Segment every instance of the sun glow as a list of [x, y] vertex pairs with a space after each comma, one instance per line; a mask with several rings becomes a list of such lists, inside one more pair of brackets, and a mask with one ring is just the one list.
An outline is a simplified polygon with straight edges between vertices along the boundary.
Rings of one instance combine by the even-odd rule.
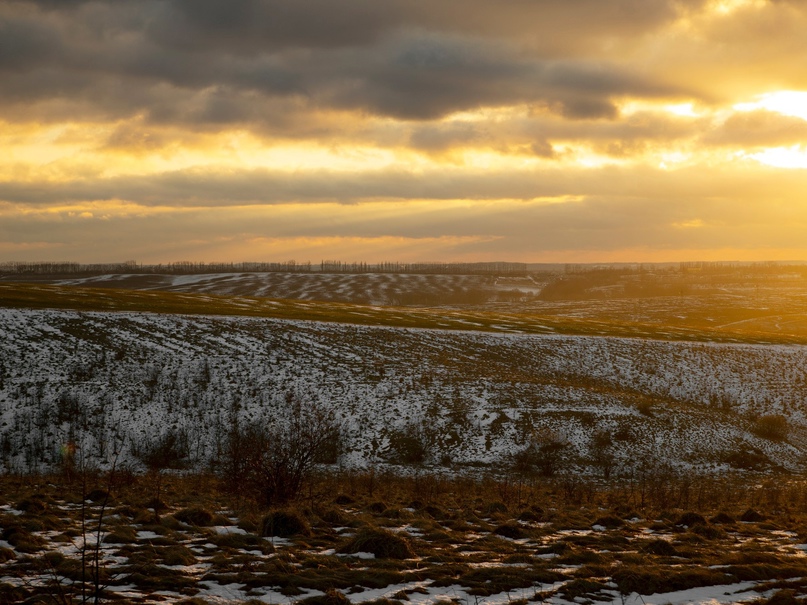
[[664, 109], [668, 112], [681, 117], [699, 117], [700, 113], [695, 110], [693, 103], [683, 103], [679, 104], [664, 105]]
[[734, 109], [738, 111], [750, 111], [762, 109], [807, 120], [807, 91], [779, 91], [760, 95], [755, 102], [742, 103], [734, 105]]
[[764, 2], [761, 0], [716, 0], [709, 5], [713, 12], [723, 16], [727, 16], [741, 9], [753, 7], [760, 7], [764, 6]]
[[801, 145], [794, 145], [789, 147], [779, 147], [766, 149], [757, 153], [747, 154], [746, 156], [759, 162], [766, 165], [780, 168], [797, 169], [807, 169], [807, 150]]

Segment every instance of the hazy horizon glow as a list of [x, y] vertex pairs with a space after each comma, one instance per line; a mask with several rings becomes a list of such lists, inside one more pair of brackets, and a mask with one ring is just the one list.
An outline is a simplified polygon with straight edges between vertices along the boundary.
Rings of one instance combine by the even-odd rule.
[[579, 1], [406, 0], [370, 1], [282, 0], [11, 0], [0, 7], [0, 260], [141, 261], [382, 261], [656, 262], [694, 260], [807, 260], [807, 38], [807, 4], [793, 0], [583, 0]]

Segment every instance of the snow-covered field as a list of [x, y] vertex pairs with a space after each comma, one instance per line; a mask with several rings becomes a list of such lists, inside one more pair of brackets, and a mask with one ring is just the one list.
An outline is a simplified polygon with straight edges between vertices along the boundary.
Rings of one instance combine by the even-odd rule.
[[[428, 447], [429, 463], [442, 465], [495, 464], [535, 440], [551, 439], [567, 443], [564, 460], [582, 469], [590, 460], [592, 435], [605, 432], [611, 436], [615, 461], [624, 468], [647, 458], [720, 470], [731, 452], [748, 451], [768, 458], [774, 467], [801, 468], [806, 422], [804, 407], [807, 384], [807, 347], [794, 345], [741, 345], [575, 336], [546, 336], [390, 328], [253, 318], [9, 309], [0, 309], [0, 463], [5, 470], [36, 470], [57, 462], [64, 443], [77, 442], [83, 454], [104, 465], [120, 450], [120, 462], [131, 462], [130, 449], [172, 431], [186, 435], [195, 464], [208, 463], [236, 414], [241, 423], [262, 423], [285, 413], [288, 392], [335, 410], [344, 427], [348, 447], [341, 464], [360, 465], [391, 458], [390, 437], [402, 431], [421, 435]], [[787, 418], [790, 431], [787, 441], [772, 441], [753, 434], [755, 417], [779, 413]]]
[[496, 296], [498, 291], [520, 288], [522, 292], [539, 292], [541, 283], [529, 278], [497, 278], [493, 276], [463, 275], [423, 275], [368, 273], [364, 274], [290, 273], [218, 273], [220, 274], [162, 275], [118, 274], [55, 280], [50, 281], [60, 285], [202, 293], [229, 296], [249, 296], [285, 299], [351, 302], [379, 305], [436, 304], [483, 302]]

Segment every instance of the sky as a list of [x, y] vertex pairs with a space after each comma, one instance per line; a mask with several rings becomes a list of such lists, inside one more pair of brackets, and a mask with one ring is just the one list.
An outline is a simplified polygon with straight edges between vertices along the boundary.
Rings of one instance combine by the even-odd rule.
[[3, 0], [0, 4], [0, 261], [155, 262], [279, 261], [404, 261], [639, 262], [807, 260], [807, 0]]

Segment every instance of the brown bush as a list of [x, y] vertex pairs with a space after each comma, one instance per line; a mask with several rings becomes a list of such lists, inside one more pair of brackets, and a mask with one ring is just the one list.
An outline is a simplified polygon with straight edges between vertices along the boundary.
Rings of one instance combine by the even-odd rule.
[[789, 428], [788, 423], [786, 418], [779, 414], [762, 415], [756, 419], [752, 428], [752, 432], [758, 436], [773, 441], [784, 441], [788, 438]]

